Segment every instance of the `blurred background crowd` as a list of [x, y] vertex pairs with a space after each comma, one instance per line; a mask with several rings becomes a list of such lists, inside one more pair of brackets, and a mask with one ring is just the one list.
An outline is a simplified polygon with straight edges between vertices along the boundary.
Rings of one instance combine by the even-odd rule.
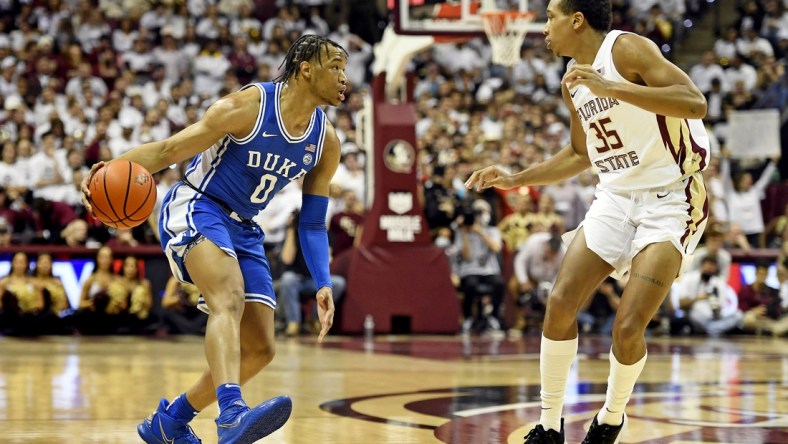
[[[334, 179], [327, 225], [335, 259], [357, 243], [371, 194], [367, 187], [367, 148], [357, 135], [358, 115], [368, 91], [373, 50], [389, 17], [385, 2], [338, 0], [204, 0], [139, 2], [124, 0], [0, 0], [0, 249], [25, 244], [96, 248], [94, 272], [83, 286], [78, 307], [70, 304], [58, 279], [51, 273], [52, 255], [13, 254], [9, 274], [0, 281], [0, 326], [6, 334], [202, 333], [206, 317], [196, 309], [197, 289], [171, 280], [162, 291], [155, 291], [144, 277], [145, 261], [132, 256], [113, 259], [113, 250], [158, 243], [157, 210], [148, 223], [131, 230], [110, 230], [86, 213], [80, 203], [79, 185], [92, 164], [113, 158], [142, 143], [165, 138], [198, 120], [209, 104], [251, 82], [270, 81], [280, 73], [280, 62], [293, 41], [305, 32], [327, 35], [350, 53], [346, 72], [352, 87], [343, 106], [327, 111], [342, 143], [342, 164]], [[463, 314], [457, 329], [462, 333], [538, 333], [545, 303], [565, 250], [559, 235], [578, 226], [593, 199], [596, 179], [589, 171], [561, 184], [475, 193], [462, 186], [472, 170], [494, 163], [515, 172], [554, 154], [569, 142], [569, 112], [559, 94], [565, 61], [545, 50], [542, 40], [535, 35], [523, 44], [520, 62], [510, 68], [491, 64], [491, 50], [484, 39], [437, 45], [416, 55], [408, 68], [416, 83], [418, 168], [426, 219], [435, 244], [446, 249]], [[705, 173], [710, 199], [710, 214], [704, 244], [654, 323], [654, 331], [664, 334], [750, 332], [783, 335], [788, 331], [788, 196], [781, 182], [780, 158], [733, 161], [726, 146], [730, 111], [774, 107], [784, 114], [788, 100], [788, 78], [785, 71], [788, 42], [788, 2], [777, 0], [742, 1], [735, 22], [720, 31], [712, 50], [684, 68], [708, 99], [707, 127], [713, 143], [713, 162]], [[301, 202], [297, 183], [282, 191], [257, 219], [266, 233], [266, 248], [277, 283], [282, 333], [295, 336], [314, 327], [314, 307], [306, 302], [314, 288], [300, 254], [294, 222]], [[613, 28], [637, 32], [654, 40], [668, 57], [693, 33], [692, 24], [713, 8], [707, 0], [614, 0]], [[609, 333], [624, 281], [606, 280], [581, 316], [580, 325], [585, 332]], [[755, 280], [748, 284], [730, 279], [731, 251], [759, 258]], [[159, 200], [181, 177], [185, 163], [156, 174]], [[345, 279], [339, 269], [333, 278], [336, 298], [341, 298]], [[544, 11], [544, 2], [533, 1], [533, 10]]]

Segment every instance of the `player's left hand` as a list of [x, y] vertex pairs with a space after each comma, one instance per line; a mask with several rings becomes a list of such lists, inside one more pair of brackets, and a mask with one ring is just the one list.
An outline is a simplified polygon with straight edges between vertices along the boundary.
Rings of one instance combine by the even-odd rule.
[[562, 81], [571, 92], [579, 86], [586, 86], [592, 93], [598, 97], [606, 97], [610, 96], [610, 88], [613, 83], [605, 79], [590, 65], [575, 64], [565, 74]]
[[471, 189], [475, 186], [478, 192], [479, 191], [492, 187], [494, 187], [501, 189], [511, 189], [518, 185], [514, 181], [513, 175], [509, 174], [501, 168], [495, 165], [493, 165], [473, 172], [469, 179], [465, 183], [466, 188]]
[[321, 330], [318, 337], [318, 343], [321, 343], [324, 338], [333, 324], [333, 320], [335, 312], [332, 289], [329, 287], [323, 287], [318, 290], [316, 296], [318, 313], [318, 317], [321, 325]]
[[82, 202], [87, 211], [95, 218], [90, 202], [90, 198], [89, 183], [93, 176], [99, 169], [105, 165], [105, 162], [101, 161], [93, 165], [89, 172], [83, 179], [81, 186], [81, 195]]

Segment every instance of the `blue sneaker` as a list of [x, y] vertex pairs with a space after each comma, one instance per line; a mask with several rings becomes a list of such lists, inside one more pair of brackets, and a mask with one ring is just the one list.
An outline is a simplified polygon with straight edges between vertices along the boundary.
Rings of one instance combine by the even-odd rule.
[[166, 409], [169, 403], [167, 399], [161, 399], [158, 408], [137, 427], [138, 434], [147, 444], [201, 444], [201, 440], [195, 435], [191, 427], [178, 421], [171, 417], [166, 413]]
[[264, 437], [269, 435], [284, 425], [290, 416], [292, 409], [292, 400], [286, 396], [281, 396], [266, 401], [254, 408], [250, 408], [245, 405], [238, 405], [227, 409], [215, 420], [218, 428], [218, 444], [251, 444]]

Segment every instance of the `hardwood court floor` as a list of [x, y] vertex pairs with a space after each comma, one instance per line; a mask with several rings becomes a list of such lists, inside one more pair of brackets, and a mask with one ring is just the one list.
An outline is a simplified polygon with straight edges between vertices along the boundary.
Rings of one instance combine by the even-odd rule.
[[[294, 414], [284, 428], [260, 442], [296, 444], [447, 443], [457, 444], [518, 443], [538, 417], [538, 337], [516, 341], [462, 340], [452, 337], [378, 337], [373, 345], [355, 338], [334, 338], [320, 348], [310, 339], [278, 341], [278, 355], [270, 366], [243, 389], [249, 404], [285, 393], [294, 399]], [[0, 443], [140, 443], [134, 427], [156, 407], [159, 396], [174, 397], [198, 377], [203, 368], [202, 338], [153, 339], [125, 337], [103, 338], [70, 338], [0, 339]], [[628, 409], [631, 421], [624, 443], [692, 444], [699, 443], [788, 443], [788, 341], [763, 336], [714, 340], [702, 338], [650, 338], [649, 361]], [[568, 443], [581, 442], [587, 424], [603, 403], [610, 342], [604, 338], [581, 338], [579, 366], [573, 367], [565, 412]], [[204, 443], [216, 443], [213, 406], [200, 413], [192, 424]]]

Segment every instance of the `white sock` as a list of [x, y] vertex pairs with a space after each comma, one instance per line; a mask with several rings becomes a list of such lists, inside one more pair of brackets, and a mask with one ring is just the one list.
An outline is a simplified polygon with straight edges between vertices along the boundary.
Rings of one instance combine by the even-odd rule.
[[560, 422], [569, 372], [578, 350], [578, 338], [560, 341], [554, 341], [547, 338], [543, 335], [541, 339], [540, 362], [541, 388], [541, 409], [540, 424], [546, 429], [560, 430]]
[[609, 356], [610, 366], [610, 374], [608, 380], [608, 384], [605, 403], [597, 417], [598, 423], [617, 426], [621, 424], [623, 420], [623, 414], [637, 380], [643, 369], [647, 359], [647, 353], [637, 362], [631, 365], [626, 365], [619, 363], [614, 355], [611, 347]]

